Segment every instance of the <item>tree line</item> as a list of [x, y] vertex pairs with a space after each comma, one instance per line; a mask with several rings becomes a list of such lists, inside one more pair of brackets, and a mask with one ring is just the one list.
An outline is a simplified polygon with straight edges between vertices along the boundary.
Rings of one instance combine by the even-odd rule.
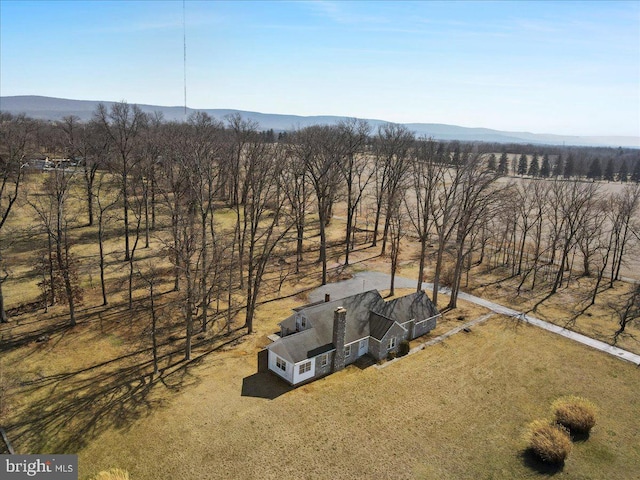
[[640, 159], [627, 163], [626, 159], [610, 157], [604, 162], [598, 157], [594, 157], [586, 162], [578, 162], [572, 153], [551, 156], [546, 153], [541, 156], [536, 153], [529, 155], [523, 153], [519, 155], [510, 155], [504, 152], [499, 157], [494, 153], [488, 154], [487, 166], [490, 170], [497, 171], [503, 175], [524, 176], [535, 178], [580, 178], [594, 180], [604, 180], [609, 182], [634, 183], [640, 183]]

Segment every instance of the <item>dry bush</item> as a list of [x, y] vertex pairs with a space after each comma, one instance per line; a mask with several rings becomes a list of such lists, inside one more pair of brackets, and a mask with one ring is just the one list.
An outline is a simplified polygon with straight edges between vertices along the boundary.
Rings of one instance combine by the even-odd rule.
[[567, 430], [559, 424], [552, 424], [542, 420], [538, 420], [531, 423], [528, 428], [528, 439], [529, 447], [539, 458], [545, 462], [555, 464], [562, 464], [570, 453], [572, 445], [571, 439]]
[[107, 471], [103, 471], [98, 473], [92, 480], [130, 480], [129, 473], [125, 470], [115, 468]]
[[557, 399], [552, 405], [552, 409], [555, 417], [555, 421], [566, 428], [573, 434], [587, 434], [596, 423], [596, 408], [594, 404], [585, 398], [574, 396], [568, 396]]
[[442, 270], [440, 276], [440, 285], [451, 288], [453, 284], [455, 269], [455, 263], [447, 263], [443, 265]]

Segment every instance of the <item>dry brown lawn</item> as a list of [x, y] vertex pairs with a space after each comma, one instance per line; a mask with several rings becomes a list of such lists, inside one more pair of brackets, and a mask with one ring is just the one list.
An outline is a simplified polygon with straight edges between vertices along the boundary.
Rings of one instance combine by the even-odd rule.
[[577, 443], [562, 472], [563, 478], [633, 478], [640, 467], [638, 400], [639, 377], [636, 367], [527, 325], [516, 328], [510, 320], [492, 319], [488, 323], [410, 356], [383, 370], [349, 368], [338, 374], [291, 391], [272, 375], [255, 375], [253, 337], [238, 348], [204, 362], [188, 371], [190, 387], [174, 393], [163, 392], [163, 403], [149, 415], [123, 428], [110, 428], [79, 452], [82, 477], [117, 465], [128, 470], [135, 479], [179, 478], [184, 479], [245, 478], [414, 478], [437, 479], [546, 477], [548, 472], [525, 453], [524, 429], [531, 420], [550, 416], [550, 403], [559, 396], [573, 393], [593, 400], [600, 410], [599, 420], [588, 441]]
[[[520, 279], [501, 278], [498, 272], [485, 273], [480, 269], [476, 269], [471, 277], [472, 281], [467, 291], [476, 295], [511, 307], [521, 311], [525, 311], [536, 317], [564, 327], [610, 344], [614, 343], [614, 334], [619, 328], [617, 315], [611, 304], [620, 303], [620, 299], [630, 291], [631, 285], [624, 282], [614, 282], [614, 288], [602, 287], [594, 305], [590, 306], [590, 294], [595, 284], [595, 279], [582, 277], [571, 279], [568, 286], [564, 286], [553, 296], [546, 298], [549, 289], [532, 291], [524, 287], [520, 294], [515, 291]], [[632, 322], [617, 339], [615, 346], [640, 354], [640, 324]]]

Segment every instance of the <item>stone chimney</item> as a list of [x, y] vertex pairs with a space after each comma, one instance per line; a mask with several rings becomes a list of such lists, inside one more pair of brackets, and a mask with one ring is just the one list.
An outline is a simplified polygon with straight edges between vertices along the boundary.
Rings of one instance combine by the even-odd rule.
[[330, 301], [330, 295], [329, 293], [325, 293], [324, 299], [325, 303], [331, 302]]
[[346, 328], [346, 309], [339, 307], [334, 311], [333, 336], [333, 344], [336, 350], [334, 354], [333, 363], [333, 372], [336, 372], [345, 368], [345, 356], [344, 352]]

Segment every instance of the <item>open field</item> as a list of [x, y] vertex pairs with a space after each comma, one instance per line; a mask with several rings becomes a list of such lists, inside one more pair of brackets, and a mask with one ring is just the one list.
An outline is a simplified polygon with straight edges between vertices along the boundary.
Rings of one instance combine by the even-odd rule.
[[587, 442], [577, 443], [562, 472], [563, 478], [609, 478], [632, 479], [640, 464], [637, 433], [640, 428], [637, 393], [640, 383], [636, 368], [529, 326], [515, 327], [511, 320], [490, 319], [488, 323], [409, 357], [384, 370], [352, 368], [291, 392], [274, 377], [256, 375], [253, 352], [246, 345], [189, 369], [185, 377], [190, 387], [168, 395], [151, 415], [129, 425], [109, 429], [80, 451], [81, 477], [112, 466], [127, 468], [135, 479], [175, 478], [192, 479], [219, 478], [420, 478], [428, 479], [497, 478], [546, 478], [545, 470], [524, 453], [523, 431], [532, 419], [548, 417], [550, 403], [559, 396], [573, 393], [591, 398], [600, 408], [598, 424]]

